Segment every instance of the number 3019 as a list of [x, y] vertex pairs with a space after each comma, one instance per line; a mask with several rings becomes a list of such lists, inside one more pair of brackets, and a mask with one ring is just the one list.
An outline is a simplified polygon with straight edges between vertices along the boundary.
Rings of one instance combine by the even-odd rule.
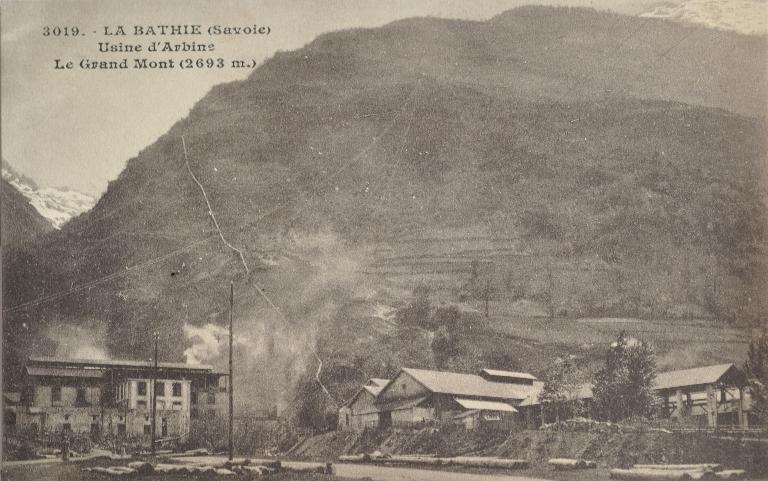
[[79, 36], [80, 32], [79, 28], [75, 26], [67, 26], [63, 27], [57, 26], [43, 26], [43, 36], [53, 36], [57, 37], [62, 36]]

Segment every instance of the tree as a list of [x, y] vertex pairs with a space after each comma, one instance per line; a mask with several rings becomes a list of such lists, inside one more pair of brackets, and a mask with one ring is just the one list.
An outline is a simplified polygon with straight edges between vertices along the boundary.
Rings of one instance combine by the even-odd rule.
[[579, 393], [583, 384], [583, 374], [572, 355], [564, 359], [559, 358], [547, 369], [543, 376], [544, 386], [538, 398], [544, 408], [549, 412], [554, 412], [556, 422], [560, 423], [561, 415], [568, 413], [572, 415], [580, 409]]
[[458, 345], [457, 340], [453, 334], [448, 330], [446, 326], [440, 326], [437, 330], [433, 339], [431, 345], [436, 366], [441, 369], [445, 368], [448, 361], [450, 359], [458, 354]]
[[458, 327], [461, 317], [461, 312], [455, 305], [449, 305], [451, 306], [437, 308], [431, 318], [431, 324], [432, 330], [436, 330], [443, 326], [444, 326], [450, 331], [452, 331]]
[[430, 321], [430, 313], [431, 309], [430, 298], [430, 288], [425, 284], [420, 284], [415, 287], [413, 292], [414, 298], [408, 305], [398, 310], [395, 315], [397, 323], [401, 326], [406, 326], [426, 328]]
[[759, 423], [764, 425], [768, 424], [768, 337], [765, 333], [750, 342], [748, 354], [748, 358], [745, 364], [744, 368], [749, 380], [749, 384], [752, 406], [751, 411], [753, 415], [757, 417]]
[[489, 303], [496, 293], [496, 288], [491, 267], [486, 267], [481, 273], [481, 263], [477, 260], [473, 260], [470, 265], [470, 278], [467, 282], [464, 287], [470, 294], [472, 299], [484, 302], [484, 308], [485, 316], [489, 318]]
[[595, 374], [593, 386], [593, 398], [596, 412], [599, 416], [612, 421], [618, 421], [634, 416], [646, 417], [652, 415], [656, 402], [656, 398], [653, 386], [656, 373], [656, 367], [653, 350], [645, 343], [633, 338], [628, 338], [623, 331], [615, 342], [611, 344], [607, 352], [605, 365]]

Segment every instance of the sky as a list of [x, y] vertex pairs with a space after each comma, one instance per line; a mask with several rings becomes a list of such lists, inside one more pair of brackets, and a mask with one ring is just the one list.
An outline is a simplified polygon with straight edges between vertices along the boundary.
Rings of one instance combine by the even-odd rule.
[[[215, 84], [245, 78], [251, 69], [176, 70], [113, 70], [54, 69], [54, 59], [71, 60], [76, 64], [83, 59], [117, 59], [137, 56], [130, 53], [98, 53], [97, 43], [114, 39], [103, 35], [104, 26], [114, 30], [122, 24], [130, 33], [133, 25], [188, 24], [248, 26], [269, 25], [271, 34], [218, 37], [156, 37], [160, 40], [215, 42], [213, 57], [249, 59], [259, 64], [276, 52], [300, 48], [321, 33], [347, 28], [379, 26], [401, 18], [421, 16], [483, 20], [514, 7], [529, 4], [552, 4], [595, 7], [635, 15], [657, 12], [684, 17], [689, 14], [683, 7], [703, 0], [476, 0], [272, 0], [0, 0], [0, 104], [2, 127], [2, 158], [43, 187], [67, 187], [93, 194], [104, 192], [108, 181], [116, 178], [127, 162], [187, 114], [192, 107]], [[43, 36], [45, 27], [77, 26], [85, 36]], [[739, 2], [750, 7], [766, 7], [766, 0], [719, 0], [724, 4]], [[115, 41], [146, 44], [156, 38], [138, 38], [131, 35]]]

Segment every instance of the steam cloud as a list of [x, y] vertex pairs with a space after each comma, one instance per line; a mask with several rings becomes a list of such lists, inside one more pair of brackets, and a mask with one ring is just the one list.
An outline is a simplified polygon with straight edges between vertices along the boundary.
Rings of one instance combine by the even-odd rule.
[[[298, 382], [305, 373], [316, 369], [317, 361], [314, 355], [319, 332], [333, 320], [342, 304], [354, 297], [369, 297], [373, 294], [359, 279], [360, 256], [342, 243], [334, 233], [324, 231], [308, 235], [295, 232], [289, 233], [281, 244], [283, 255], [275, 257], [275, 265], [258, 281], [272, 301], [280, 307], [280, 313], [266, 305], [252, 285], [235, 286], [234, 330], [235, 390], [236, 402], [242, 406], [269, 408], [276, 405], [279, 411], [291, 403]], [[228, 344], [227, 313], [222, 311], [217, 322], [196, 326], [187, 323], [182, 330], [190, 345], [184, 353], [188, 364], [206, 363], [223, 370], [227, 365]]]

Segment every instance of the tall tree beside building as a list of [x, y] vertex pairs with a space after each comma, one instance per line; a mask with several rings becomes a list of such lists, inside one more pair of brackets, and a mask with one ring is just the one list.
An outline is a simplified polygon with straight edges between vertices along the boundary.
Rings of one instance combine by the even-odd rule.
[[550, 416], [554, 413], [555, 422], [560, 422], [562, 415], [576, 415], [581, 407], [578, 397], [583, 381], [583, 373], [576, 363], [573, 357], [559, 358], [546, 370], [543, 377], [544, 386], [539, 395], [539, 401]]
[[645, 343], [636, 339], [627, 337], [623, 331], [615, 342], [611, 344], [606, 355], [605, 365], [595, 375], [593, 386], [594, 406], [597, 415], [612, 421], [619, 421], [633, 416], [648, 417], [653, 413], [656, 397], [653, 389], [653, 385], [656, 374], [656, 367], [653, 349]]
[[396, 312], [395, 317], [398, 324], [402, 327], [411, 327], [430, 328], [430, 322], [431, 307], [430, 298], [431, 290], [427, 284], [419, 284], [414, 288], [413, 293], [414, 299], [407, 305], [401, 308]]
[[751, 341], [748, 353], [748, 358], [745, 364], [745, 370], [749, 379], [749, 384], [752, 403], [752, 414], [756, 416], [760, 423], [764, 425], [768, 425], [768, 335], [764, 334]]

